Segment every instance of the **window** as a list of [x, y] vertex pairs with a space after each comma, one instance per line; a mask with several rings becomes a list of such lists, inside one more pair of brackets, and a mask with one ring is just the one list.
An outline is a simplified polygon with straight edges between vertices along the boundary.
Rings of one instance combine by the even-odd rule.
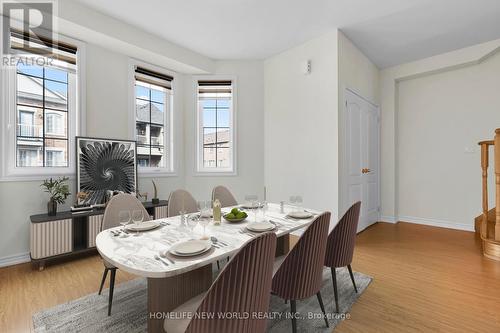
[[159, 72], [150, 70], [140, 66], [135, 66], [135, 133], [137, 144], [137, 163], [143, 170], [160, 169], [172, 171], [171, 150], [170, 145], [171, 129], [170, 112], [172, 100], [172, 85], [173, 77]]
[[198, 119], [198, 172], [209, 172], [232, 173], [235, 171], [234, 160], [234, 124], [233, 120], [234, 116], [234, 80], [197, 80], [197, 87]]
[[51, 135], [60, 136], [65, 136], [65, 131], [66, 131], [64, 119], [63, 115], [59, 113], [50, 112], [46, 112], [46, 120], [47, 118], [46, 125], [47, 123], [46, 133]]
[[[77, 130], [77, 123], [79, 119], [76, 94], [77, 86], [77, 47], [66, 43], [61, 40], [56, 44], [49, 40], [41, 38], [45, 42], [50, 43], [53, 48], [50, 57], [27, 53], [22, 49], [17, 50], [13, 66], [6, 67], [2, 74], [6, 87], [3, 91], [6, 98], [4, 104], [9, 111], [5, 116], [7, 127], [0, 130], [4, 138], [2, 151], [6, 158], [7, 162], [2, 170], [2, 176], [33, 176], [38, 175], [69, 174], [74, 172], [71, 163], [71, 157], [72, 143], [75, 136], [79, 134]], [[28, 36], [18, 31], [11, 29], [10, 45], [15, 51], [22, 39], [28, 38], [31, 43], [42, 43], [39, 39]], [[52, 167], [65, 168], [55, 171], [49, 171]], [[12, 160], [9, 156], [16, 156]]]

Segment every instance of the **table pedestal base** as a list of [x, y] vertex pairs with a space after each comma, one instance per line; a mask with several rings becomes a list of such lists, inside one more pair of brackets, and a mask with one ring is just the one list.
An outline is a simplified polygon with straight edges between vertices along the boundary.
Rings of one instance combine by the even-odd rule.
[[276, 257], [284, 255], [288, 253], [290, 249], [290, 236], [291, 235], [287, 234], [278, 238], [277, 237], [276, 253]]
[[163, 327], [165, 314], [171, 311], [188, 300], [201, 293], [209, 289], [212, 283], [212, 264], [175, 276], [167, 278], [148, 278], [148, 333], [164, 333]]

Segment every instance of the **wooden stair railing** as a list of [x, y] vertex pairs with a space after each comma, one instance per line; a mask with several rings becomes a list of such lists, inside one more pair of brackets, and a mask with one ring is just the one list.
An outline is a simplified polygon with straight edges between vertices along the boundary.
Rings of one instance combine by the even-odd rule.
[[[483, 254], [491, 259], [500, 260], [500, 129], [496, 129], [494, 140], [483, 141], [479, 142], [481, 149], [482, 188], [482, 215], [476, 219], [476, 229], [479, 233], [483, 242]], [[495, 192], [495, 198], [496, 208], [489, 210], [488, 203], [488, 181], [489, 155], [489, 150], [490, 146], [494, 146]], [[479, 228], [477, 228], [479, 220], [480, 221]]]
[[489, 146], [494, 145], [494, 141], [483, 141], [478, 143], [481, 147], [481, 157], [482, 179], [482, 197], [483, 219], [481, 225], [480, 232], [482, 238], [487, 238], [488, 209], [488, 178], [489, 156]]

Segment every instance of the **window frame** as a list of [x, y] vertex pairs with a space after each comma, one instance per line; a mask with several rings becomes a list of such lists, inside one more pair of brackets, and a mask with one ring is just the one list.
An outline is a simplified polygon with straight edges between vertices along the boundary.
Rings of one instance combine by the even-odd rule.
[[71, 110], [74, 104], [68, 105], [68, 165], [65, 167], [17, 167], [16, 139], [17, 109], [17, 68], [13, 66], [2, 66], [0, 76], [2, 87], [0, 91], [1, 104], [4, 110], [8, 110], [8, 112], [3, 112], [0, 118], [2, 126], [0, 126], [0, 154], [1, 158], [0, 165], [0, 182], [9, 181], [37, 181], [52, 177], [66, 176], [72, 179], [76, 176], [76, 166], [75, 137], [86, 133], [86, 55], [86, 43], [81, 41], [58, 33], [57, 38], [59, 41], [71, 44], [77, 47], [77, 53], [76, 76], [74, 85], [68, 85], [68, 98], [72, 98], [76, 101], [74, 105], [75, 110]]
[[177, 176], [176, 139], [175, 141], [174, 124], [177, 105], [175, 95], [179, 88], [179, 74], [168, 69], [147, 63], [133, 58], [129, 58], [128, 88], [129, 94], [128, 98], [129, 102], [129, 139], [136, 142], [136, 101], [135, 78], [135, 70], [136, 66], [145, 68], [173, 77], [171, 84], [171, 92], [167, 102], [164, 104], [165, 108], [165, 117], [167, 124], [164, 124], [164, 142], [163, 146], [169, 157], [164, 167], [145, 167], [137, 164], [137, 169], [138, 175], [164, 177]]
[[[237, 167], [238, 156], [237, 153], [237, 97], [237, 77], [234, 75], [219, 75], [199, 75], [193, 76], [194, 108], [196, 123], [196, 146], [194, 160], [195, 160], [194, 173], [195, 176], [207, 176], [211, 177], [216, 176], [238, 176]], [[231, 81], [232, 94], [230, 112], [230, 121], [229, 126], [231, 133], [231, 155], [231, 168], [210, 168], [204, 167], [203, 160], [203, 150], [204, 146], [203, 141], [203, 119], [202, 115], [199, 111], [199, 106], [198, 81]], [[218, 164], [216, 160], [214, 164]]]

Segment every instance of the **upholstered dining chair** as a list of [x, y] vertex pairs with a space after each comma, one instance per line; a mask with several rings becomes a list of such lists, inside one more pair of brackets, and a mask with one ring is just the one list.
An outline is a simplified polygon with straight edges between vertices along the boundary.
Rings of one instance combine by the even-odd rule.
[[221, 205], [221, 207], [227, 207], [239, 205], [238, 204], [236, 200], [228, 188], [224, 186], [219, 185], [214, 188], [212, 192], [212, 200], [213, 202], [216, 198], [220, 201]]
[[336, 268], [347, 266], [355, 291], [357, 294], [357, 289], [351, 266], [355, 244], [356, 235], [359, 218], [361, 203], [359, 201], [351, 206], [328, 236], [326, 253], [324, 265], [331, 268], [332, 279], [333, 283], [335, 301], [337, 314], [339, 311], [336, 272]]
[[196, 201], [191, 194], [187, 191], [182, 189], [178, 189], [170, 193], [168, 201], [167, 213], [168, 217], [176, 216], [180, 215], [179, 212], [183, 210], [187, 213], [193, 213], [198, 211], [198, 206]]
[[[106, 230], [115, 227], [119, 225], [119, 215], [120, 211], [124, 211], [143, 210], [144, 221], [150, 221], [150, 215], [139, 200], [134, 195], [121, 193], [116, 195], [111, 198], [106, 207], [103, 218], [101, 230]], [[103, 258], [104, 270], [98, 294], [101, 294], [108, 272], [111, 272], [110, 279], [108, 310], [108, 316], [110, 316], [111, 312], [115, 279], [116, 272], [117, 268]]]
[[[265, 233], [248, 241], [232, 258], [230, 262], [226, 265], [207, 292], [199, 295], [173, 310], [174, 313], [193, 314], [189, 316], [175, 316], [164, 320], [164, 330], [169, 333], [187, 332], [192, 333], [257, 333], [266, 331], [267, 320], [251, 315], [258, 313], [267, 313], [269, 307], [272, 273], [276, 242], [276, 235], [272, 233]], [[222, 317], [217, 314], [242, 314], [242, 316]], [[240, 318], [247, 314], [251, 314], [249, 318]]]
[[286, 300], [290, 300], [292, 316], [292, 331], [296, 333], [296, 300], [301, 300], [316, 295], [320, 306], [323, 313], [326, 326], [329, 327], [320, 291], [322, 283], [323, 269], [329, 225], [331, 213], [325, 212], [318, 216], [306, 230], [291, 251], [285, 256], [277, 259], [274, 266], [275, 273], [272, 282], [272, 293]]

